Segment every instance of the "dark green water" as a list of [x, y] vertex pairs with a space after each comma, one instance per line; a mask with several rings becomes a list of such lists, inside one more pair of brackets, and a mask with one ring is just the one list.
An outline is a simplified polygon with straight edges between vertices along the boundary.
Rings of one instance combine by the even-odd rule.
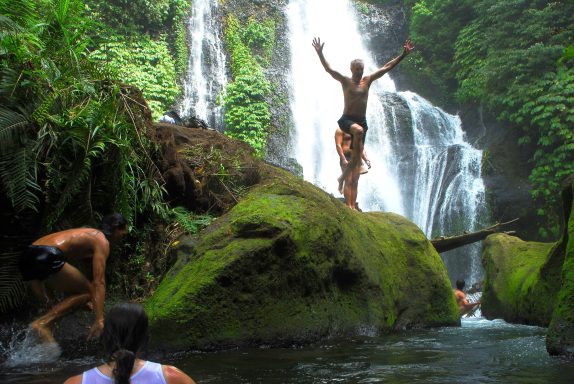
[[[211, 353], [190, 353], [164, 362], [178, 366], [200, 383], [533, 383], [574, 383], [574, 361], [549, 357], [545, 349], [545, 328], [511, 325], [499, 320], [491, 321], [475, 319], [463, 320], [462, 327], [444, 328], [407, 332], [384, 336], [359, 336], [349, 339], [333, 339], [305, 347], [276, 349], [268, 348], [245, 349]], [[0, 383], [61, 383], [67, 377], [78, 373], [98, 363], [94, 358], [72, 361], [58, 361], [49, 365], [6, 368], [2, 368]]]

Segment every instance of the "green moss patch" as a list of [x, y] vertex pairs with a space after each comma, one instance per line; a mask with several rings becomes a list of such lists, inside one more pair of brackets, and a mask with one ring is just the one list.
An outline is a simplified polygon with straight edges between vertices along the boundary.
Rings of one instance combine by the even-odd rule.
[[500, 234], [493, 234], [486, 239], [483, 254], [483, 262], [486, 272], [485, 285], [482, 300], [482, 312], [488, 318], [502, 318], [507, 321], [546, 326], [550, 321], [555, 302], [556, 290], [552, 283], [547, 281], [541, 271], [548, 261], [554, 244], [550, 243], [526, 242], [516, 237]]
[[252, 190], [231, 210], [198, 235], [182, 240], [178, 253], [178, 261], [146, 304], [152, 323], [156, 343], [172, 349], [224, 347], [241, 345], [268, 344], [276, 345], [309, 341], [335, 334], [352, 334], [365, 327], [371, 327], [383, 333], [396, 329], [458, 324], [458, 313], [445, 268], [439, 256], [418, 227], [399, 215], [387, 213], [359, 213], [351, 211], [336, 199], [310, 184], [280, 170], [262, 169], [263, 182]]

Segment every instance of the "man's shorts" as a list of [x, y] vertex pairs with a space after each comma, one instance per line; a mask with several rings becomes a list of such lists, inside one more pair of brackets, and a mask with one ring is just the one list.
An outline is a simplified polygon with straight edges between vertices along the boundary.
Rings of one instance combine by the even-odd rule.
[[24, 280], [44, 280], [49, 276], [58, 272], [62, 269], [66, 261], [63, 252], [58, 248], [53, 246], [37, 245], [29, 245], [27, 249], [22, 253], [19, 262], [19, 268]]
[[364, 129], [363, 136], [363, 145], [364, 145], [368, 128], [367, 122], [365, 117], [359, 118], [352, 116], [343, 114], [339, 120], [338, 119], [338, 124], [341, 130], [347, 134], [351, 135], [351, 143], [350, 148], [353, 149], [353, 139], [351, 131], [351, 125], [356, 123], [360, 125]]

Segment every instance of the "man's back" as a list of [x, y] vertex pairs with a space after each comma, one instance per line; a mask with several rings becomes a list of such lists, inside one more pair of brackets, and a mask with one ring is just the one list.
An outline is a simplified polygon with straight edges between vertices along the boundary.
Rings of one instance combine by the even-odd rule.
[[54, 246], [61, 250], [65, 255], [67, 259], [72, 259], [93, 257], [95, 253], [108, 255], [109, 251], [109, 243], [105, 236], [100, 230], [93, 228], [75, 228], [46, 235], [34, 241], [33, 245], [39, 245]]

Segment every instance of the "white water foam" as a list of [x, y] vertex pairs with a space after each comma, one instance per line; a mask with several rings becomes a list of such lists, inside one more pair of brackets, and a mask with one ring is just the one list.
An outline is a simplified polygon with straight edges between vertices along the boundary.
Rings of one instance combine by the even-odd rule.
[[61, 349], [57, 342], [46, 343], [42, 343], [30, 327], [26, 329], [14, 332], [10, 341], [6, 347], [0, 345], [0, 351], [2, 355], [7, 357], [6, 361], [1, 365], [8, 368], [38, 364], [51, 363], [57, 361], [61, 354]]

